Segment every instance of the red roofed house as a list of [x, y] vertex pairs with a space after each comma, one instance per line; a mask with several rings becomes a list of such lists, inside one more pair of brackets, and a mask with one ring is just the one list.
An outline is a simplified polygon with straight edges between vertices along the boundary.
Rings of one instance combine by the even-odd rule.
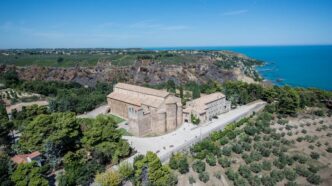
[[39, 166], [41, 166], [41, 153], [39, 151], [35, 151], [29, 154], [20, 154], [16, 155], [10, 159], [17, 164], [24, 163], [29, 163], [33, 161], [36, 161]]

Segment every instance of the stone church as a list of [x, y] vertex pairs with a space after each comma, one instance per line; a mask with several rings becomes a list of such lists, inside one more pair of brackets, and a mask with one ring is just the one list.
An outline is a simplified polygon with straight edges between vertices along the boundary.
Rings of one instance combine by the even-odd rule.
[[164, 90], [159, 90], [138, 86], [123, 83], [119, 83], [114, 86], [113, 92], [106, 97], [110, 108], [110, 112], [123, 118], [128, 120], [129, 132], [136, 136], [157, 135], [172, 131], [182, 124], [182, 108], [181, 99]]

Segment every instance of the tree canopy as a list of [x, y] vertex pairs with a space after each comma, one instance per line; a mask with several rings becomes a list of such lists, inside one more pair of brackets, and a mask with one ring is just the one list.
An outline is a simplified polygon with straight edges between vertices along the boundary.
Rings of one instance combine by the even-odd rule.
[[94, 179], [96, 173], [104, 171], [104, 167], [100, 164], [95, 161], [91, 160], [90, 161], [86, 151], [82, 149], [75, 152], [69, 152], [64, 156], [64, 160], [63, 161], [64, 165], [65, 173], [60, 175], [57, 179], [59, 180], [59, 186], [63, 186], [88, 185], [92, 183]]
[[56, 149], [63, 153], [69, 150], [75, 149], [78, 140], [81, 134], [80, 127], [77, 122], [76, 117], [74, 113], [53, 113], [49, 115], [42, 114], [37, 116], [30, 122], [22, 133], [22, 135], [19, 141], [20, 147], [24, 150], [29, 152], [37, 150], [44, 151], [44, 145], [49, 141], [56, 145], [60, 149]]
[[5, 106], [4, 105], [0, 103], [0, 146], [4, 145], [6, 146], [8, 145], [10, 140], [9, 137], [10, 130], [12, 129], [12, 124], [9, 120], [6, 110]]
[[85, 120], [86, 124], [83, 133], [83, 137], [81, 140], [83, 146], [92, 151], [94, 156], [100, 162], [106, 163], [110, 160], [114, 163], [118, 162], [119, 158], [127, 156], [130, 152], [130, 147], [126, 140], [121, 139], [122, 135], [120, 131], [117, 128], [117, 124], [112, 117], [104, 116], [99, 116], [95, 119], [91, 120]]
[[147, 184], [165, 186], [171, 185], [175, 185], [177, 181], [168, 166], [162, 165], [160, 160], [156, 154], [152, 152], [147, 152], [146, 156], [143, 157], [138, 159], [134, 162], [135, 174], [135, 179], [137, 184]]
[[16, 183], [15, 184], [15, 185], [22, 186], [30, 185], [39, 186], [48, 186], [48, 181], [43, 177], [41, 168], [34, 162], [31, 163], [19, 164], [14, 172], [12, 173], [11, 178], [12, 182]]

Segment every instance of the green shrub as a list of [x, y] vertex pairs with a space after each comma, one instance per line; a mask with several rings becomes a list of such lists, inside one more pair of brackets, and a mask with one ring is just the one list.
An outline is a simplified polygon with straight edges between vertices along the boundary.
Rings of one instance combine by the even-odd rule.
[[263, 175], [261, 179], [262, 184], [265, 186], [273, 186], [277, 183], [276, 182], [273, 178], [269, 177], [271, 176]]
[[319, 185], [321, 182], [321, 177], [318, 175], [314, 174], [310, 174], [307, 178], [307, 181], [312, 184], [317, 185]]
[[242, 142], [251, 143], [252, 142], [252, 138], [250, 136], [243, 133], [242, 134], [241, 136], [240, 134], [240, 141]]
[[233, 182], [234, 186], [242, 186], [246, 184], [245, 178], [244, 180], [242, 177], [238, 177], [234, 180], [234, 184]]
[[169, 162], [169, 166], [170, 168], [175, 170], [176, 169], [178, 168], [178, 161], [175, 155], [173, 153], [172, 155]]
[[192, 113], [191, 115], [191, 122], [195, 125], [201, 124], [200, 123], [200, 119], [194, 115]]
[[279, 148], [274, 148], [273, 147], [272, 152], [275, 156], [279, 156], [280, 150], [279, 152]]
[[249, 185], [257, 186], [261, 185], [261, 179], [256, 175], [248, 178], [247, 177], [247, 181], [249, 182]]
[[320, 158], [320, 157], [319, 153], [315, 152], [311, 152], [311, 155], [310, 153], [311, 158], [316, 160]]
[[281, 134], [276, 133], [272, 133], [271, 136], [272, 139], [275, 140], [280, 140], [281, 138]]
[[192, 167], [195, 172], [200, 173], [204, 171], [205, 171], [205, 163], [204, 162], [200, 160], [196, 160], [193, 164]]
[[210, 138], [212, 141], [216, 141], [221, 138], [221, 131], [214, 131], [210, 133]]
[[295, 182], [288, 182], [284, 185], [287, 186], [297, 186], [299, 185]]
[[279, 170], [272, 170], [270, 173], [270, 177], [276, 181], [277, 182], [279, 182], [283, 180], [285, 176], [283, 171]]
[[224, 145], [228, 143], [228, 139], [226, 137], [222, 137], [219, 141], [220, 145]]
[[213, 154], [218, 154], [220, 150], [218, 146], [211, 140], [207, 138], [203, 140], [202, 141], [197, 143], [190, 148], [190, 150], [194, 157], [200, 159], [204, 159], [208, 153]]
[[310, 175], [310, 171], [304, 166], [302, 165], [298, 165], [297, 167], [296, 165], [295, 171], [296, 169], [296, 173], [300, 176], [307, 177]]
[[243, 147], [245, 151], [250, 151], [251, 150], [251, 146], [250, 143], [244, 142], [243, 144], [242, 142], [242, 147]]
[[222, 148], [222, 154], [226, 156], [230, 156], [232, 151], [231, 147], [228, 147], [226, 146]]
[[238, 177], [239, 177], [238, 173], [237, 173], [233, 170], [231, 168], [227, 169], [227, 171], [225, 173], [228, 179], [233, 181]]
[[280, 140], [283, 145], [290, 145], [292, 143], [290, 141], [285, 138], [283, 138]]
[[134, 172], [134, 170], [133, 165], [127, 162], [123, 162], [119, 165], [118, 169], [122, 179], [125, 180], [129, 179], [133, 176]]
[[239, 169], [238, 170], [239, 174], [243, 177], [246, 178], [250, 178], [248, 177], [252, 176], [251, 172], [248, 166], [246, 165], [240, 165]]
[[294, 169], [287, 168], [284, 170], [284, 174], [287, 180], [292, 181], [294, 181], [295, 180], [297, 176], [296, 171], [292, 170]]
[[248, 164], [249, 164], [254, 161], [252, 157], [249, 155], [245, 153], [245, 154], [242, 155], [242, 159], [244, 159], [247, 165]]
[[329, 153], [332, 153], [332, 147], [329, 147], [325, 150]]
[[189, 172], [189, 165], [187, 159], [186, 155], [185, 157], [184, 155], [179, 161], [178, 165], [178, 169], [181, 174], [185, 174], [185, 173]]
[[313, 173], [317, 173], [319, 171], [319, 167], [318, 166], [310, 165], [308, 168], [309, 171]]
[[261, 136], [257, 135], [254, 136], [254, 141], [260, 141], [261, 140]]
[[261, 165], [257, 163], [254, 163], [250, 164], [250, 170], [255, 173], [259, 173], [262, 169]]
[[275, 166], [280, 169], [282, 169], [286, 166], [287, 162], [283, 159], [280, 158], [280, 156], [277, 160], [276, 158], [273, 163], [274, 165]]
[[199, 174], [199, 180], [205, 183], [209, 181], [209, 174], [206, 172], [202, 172], [200, 173]]
[[272, 166], [271, 162], [270, 162], [266, 160], [265, 159], [262, 163], [262, 166], [261, 166], [263, 170], [269, 171], [269, 169], [270, 171]]
[[288, 123], [288, 120], [282, 119], [280, 119], [276, 122], [281, 125], [286, 125], [284, 124]]
[[238, 154], [242, 153], [243, 151], [242, 146], [240, 144], [236, 144], [232, 146], [233, 153], [234, 152]]
[[234, 131], [230, 131], [227, 133], [227, 137], [231, 140], [236, 138], [236, 135]]
[[266, 148], [264, 148], [260, 149], [260, 151], [261, 155], [265, 157], [269, 157], [271, 153], [271, 150], [270, 150]]
[[189, 165], [187, 159], [188, 158], [184, 155], [180, 153], [175, 153], [177, 154], [172, 154], [171, 158], [170, 159], [169, 164], [170, 168], [175, 169], [173, 170], [178, 169], [181, 174], [183, 174], [189, 172]]
[[303, 137], [297, 137], [296, 141], [298, 142], [302, 142], [303, 141]]
[[291, 130], [293, 127], [292, 126], [287, 124], [285, 127], [286, 130]]
[[206, 161], [210, 166], [215, 166], [216, 164], [216, 159], [214, 155], [209, 154], [208, 156], [207, 154]]
[[255, 126], [251, 126], [247, 125], [248, 126], [244, 127], [244, 132], [249, 135], [252, 136], [256, 134], [257, 132], [257, 128]]
[[224, 157], [222, 157], [218, 159], [218, 163], [224, 168], [230, 167], [231, 163], [230, 159], [229, 161], [228, 158]]
[[285, 158], [287, 165], [291, 166], [294, 162], [293, 158], [287, 155], [285, 155]]
[[297, 161], [302, 164], [306, 163], [308, 159], [305, 155], [299, 154], [297, 154], [293, 156], [293, 160], [296, 161]]
[[262, 157], [263, 156], [259, 153], [261, 152], [255, 151], [254, 151], [250, 153], [251, 158], [255, 161], [259, 161]]
[[314, 115], [319, 116], [321, 117], [325, 115], [324, 111], [322, 110], [316, 110], [315, 112], [314, 110]]

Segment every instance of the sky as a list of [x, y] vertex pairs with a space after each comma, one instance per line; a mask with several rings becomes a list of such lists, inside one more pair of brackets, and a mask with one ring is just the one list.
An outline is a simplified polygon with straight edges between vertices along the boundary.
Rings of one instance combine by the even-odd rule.
[[0, 48], [73, 48], [106, 47], [114, 48], [121, 47], [168, 47], [191, 46], [231, 46], [264, 45], [307, 45], [332, 44], [332, 0], [326, 0], [79, 0], [0, 0]]

